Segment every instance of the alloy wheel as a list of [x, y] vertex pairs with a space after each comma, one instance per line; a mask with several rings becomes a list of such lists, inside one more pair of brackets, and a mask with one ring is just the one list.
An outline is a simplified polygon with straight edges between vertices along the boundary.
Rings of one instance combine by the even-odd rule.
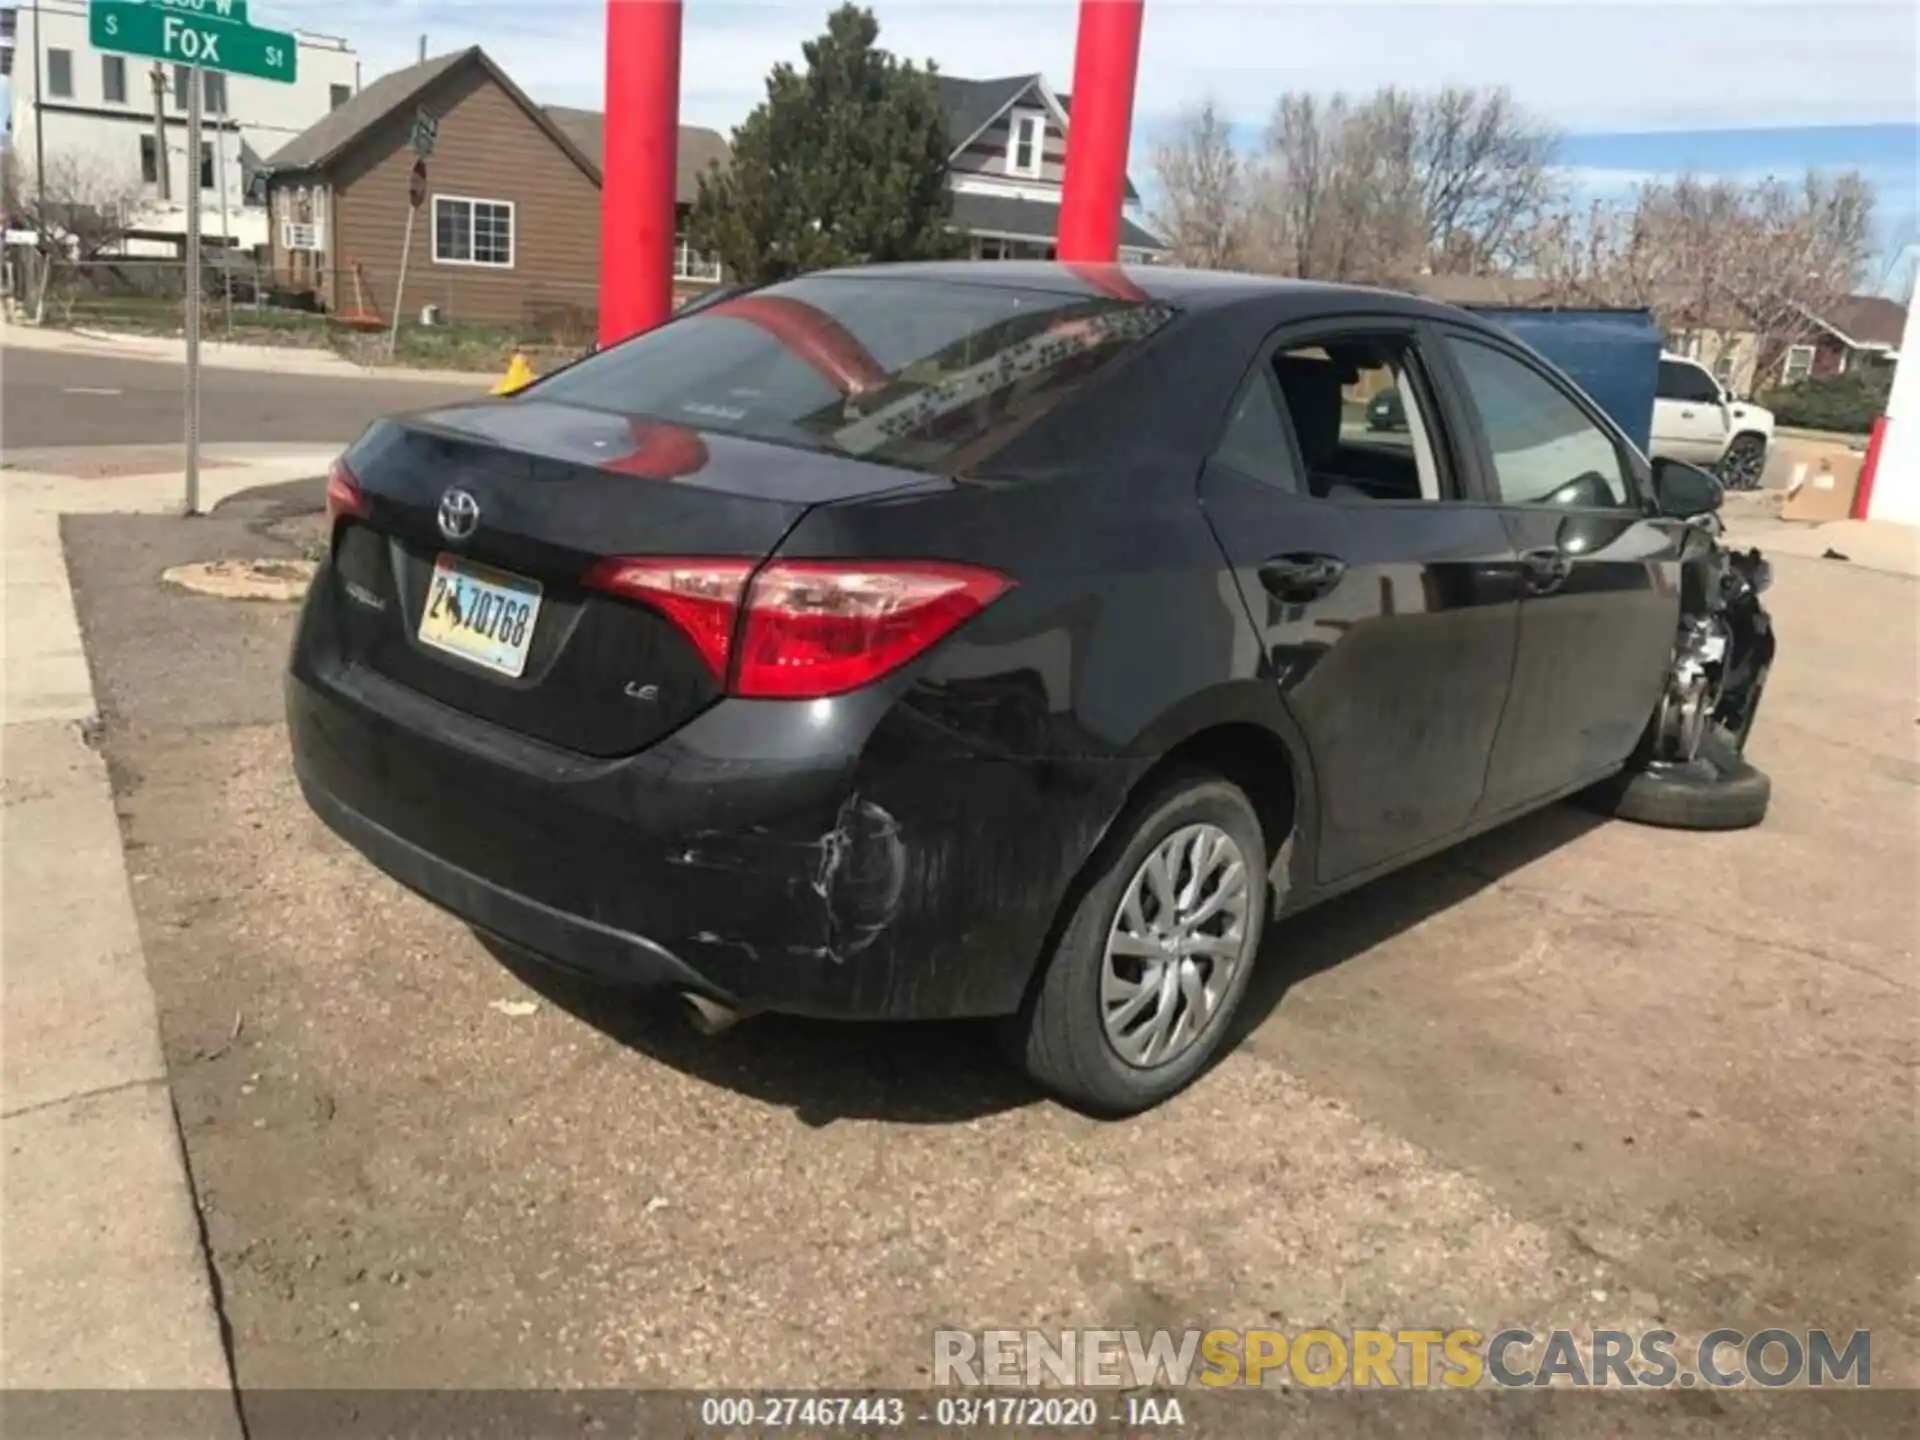
[[1105, 1037], [1119, 1058], [1138, 1069], [1160, 1067], [1189, 1050], [1207, 1031], [1245, 958], [1250, 889], [1246, 861], [1237, 842], [1219, 826], [1195, 823], [1175, 831], [1152, 848], [1129, 881], [1108, 935], [1101, 973], [1100, 1000]]
[[1765, 458], [1765, 446], [1749, 440], [1739, 440], [1734, 443], [1723, 460], [1721, 468], [1721, 480], [1729, 489], [1748, 490], [1756, 488], [1761, 481]]

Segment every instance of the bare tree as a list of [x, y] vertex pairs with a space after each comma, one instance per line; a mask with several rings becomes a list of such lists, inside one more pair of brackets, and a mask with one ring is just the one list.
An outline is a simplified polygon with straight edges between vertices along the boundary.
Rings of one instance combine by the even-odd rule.
[[1298, 276], [1393, 283], [1432, 273], [1474, 273], [1513, 266], [1556, 197], [1551, 166], [1553, 135], [1530, 120], [1504, 91], [1451, 88], [1426, 96], [1389, 87], [1358, 104], [1344, 95], [1282, 94], [1274, 109], [1265, 151], [1250, 187], [1255, 224], [1269, 267]]
[[1167, 241], [1175, 263], [1205, 268], [1231, 268], [1248, 262], [1249, 223], [1246, 164], [1232, 144], [1231, 128], [1210, 98], [1180, 117], [1173, 136], [1155, 149], [1152, 162], [1160, 195], [1151, 219]]
[[38, 231], [43, 248], [58, 251], [77, 261], [89, 261], [118, 248], [133, 225], [144, 198], [144, 188], [137, 174], [112, 165], [105, 158], [68, 151], [47, 156], [44, 174], [21, 173], [15, 181], [15, 202], [22, 226]]
[[1760, 339], [1759, 369], [1771, 373], [1788, 346], [1810, 339], [1838, 302], [1859, 284], [1872, 246], [1874, 199], [1873, 187], [1855, 171], [1830, 178], [1810, 170], [1797, 185], [1769, 179], [1748, 190], [1738, 242], [1723, 251], [1721, 282], [1737, 299]]
[[1485, 91], [1451, 86], [1408, 107], [1410, 114], [1395, 133], [1419, 196], [1422, 237], [1433, 268], [1444, 273], [1475, 273], [1512, 264], [1518, 243], [1555, 198], [1550, 166], [1555, 146], [1553, 134], [1531, 120], [1504, 89]]
[[1831, 177], [1810, 171], [1795, 184], [1770, 178], [1750, 184], [1689, 176], [1643, 184], [1629, 202], [1560, 209], [1530, 230], [1528, 259], [1556, 301], [1651, 308], [1675, 344], [1712, 332], [1747, 331], [1758, 337], [1757, 371], [1769, 374], [1788, 346], [1809, 339], [1836, 301], [1859, 285], [1872, 243], [1873, 189], [1856, 171]]

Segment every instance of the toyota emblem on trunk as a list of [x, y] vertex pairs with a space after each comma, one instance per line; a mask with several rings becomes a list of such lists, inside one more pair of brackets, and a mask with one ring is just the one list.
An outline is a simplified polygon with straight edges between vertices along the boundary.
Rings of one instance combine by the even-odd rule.
[[440, 531], [450, 541], [461, 541], [471, 536], [477, 527], [480, 512], [477, 500], [468, 492], [459, 488], [450, 488], [443, 496], [438, 506], [437, 521]]

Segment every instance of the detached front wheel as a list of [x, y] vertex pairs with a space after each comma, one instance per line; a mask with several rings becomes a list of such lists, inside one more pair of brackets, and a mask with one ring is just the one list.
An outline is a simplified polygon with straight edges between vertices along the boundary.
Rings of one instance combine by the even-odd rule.
[[1147, 1110], [1186, 1086], [1217, 1052], [1244, 992], [1260, 945], [1268, 899], [1265, 838], [1252, 806], [1240, 788], [1214, 775], [1173, 775], [1133, 806], [1090, 863], [1089, 875], [1026, 1004], [1006, 1032], [1015, 1056], [1040, 1085], [1085, 1111], [1116, 1116]]
[[1756, 826], [1765, 818], [1770, 802], [1770, 778], [1745, 760], [1732, 738], [1717, 727], [1701, 739], [1694, 758], [1686, 762], [1647, 762], [1634, 765], [1588, 792], [1587, 801], [1604, 814], [1644, 824], [1690, 830], [1728, 830]]

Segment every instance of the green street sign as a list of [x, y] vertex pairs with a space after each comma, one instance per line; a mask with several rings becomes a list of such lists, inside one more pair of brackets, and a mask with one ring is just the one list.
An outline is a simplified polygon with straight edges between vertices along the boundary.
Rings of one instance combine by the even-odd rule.
[[203, 69], [286, 83], [296, 79], [297, 43], [293, 34], [249, 26], [245, 0], [89, 0], [90, 41], [96, 49], [176, 62]]

